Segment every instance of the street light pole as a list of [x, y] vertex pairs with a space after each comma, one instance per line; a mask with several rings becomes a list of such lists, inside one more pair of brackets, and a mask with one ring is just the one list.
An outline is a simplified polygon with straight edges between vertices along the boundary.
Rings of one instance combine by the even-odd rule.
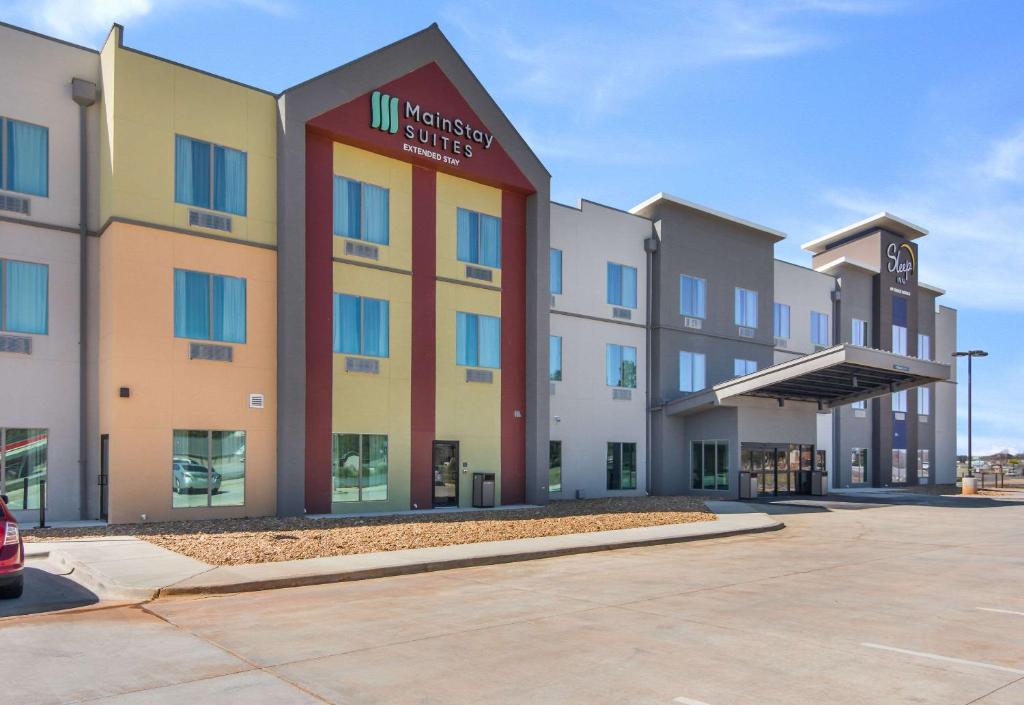
[[968, 351], [958, 351], [953, 353], [953, 357], [967, 357], [968, 361], [968, 466], [967, 477], [973, 477], [973, 459], [972, 436], [972, 362], [974, 357], [984, 357], [988, 355], [987, 351], [979, 350], [970, 350]]

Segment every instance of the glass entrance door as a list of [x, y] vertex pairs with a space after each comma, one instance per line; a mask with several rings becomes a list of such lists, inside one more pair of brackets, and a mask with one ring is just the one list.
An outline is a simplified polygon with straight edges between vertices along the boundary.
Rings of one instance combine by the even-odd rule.
[[458, 506], [459, 465], [458, 456], [458, 442], [446, 441], [434, 441], [432, 462], [433, 470], [433, 507], [452, 506]]
[[759, 496], [771, 496], [811, 493], [811, 478], [815, 454], [814, 445], [798, 444], [743, 443], [741, 447], [741, 458], [744, 471], [757, 478]]

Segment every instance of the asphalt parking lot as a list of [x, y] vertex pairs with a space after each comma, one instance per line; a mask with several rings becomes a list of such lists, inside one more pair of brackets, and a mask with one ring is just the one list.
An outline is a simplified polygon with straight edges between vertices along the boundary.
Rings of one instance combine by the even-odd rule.
[[4, 698], [13, 703], [275, 703], [537, 703], [733, 705], [905, 703], [1007, 705], [1024, 703], [1024, 504], [989, 500], [913, 500], [893, 504], [853, 503], [772, 505], [788, 524], [781, 532], [332, 585], [10, 618], [0, 621], [0, 636], [16, 656], [13, 668], [5, 668]]

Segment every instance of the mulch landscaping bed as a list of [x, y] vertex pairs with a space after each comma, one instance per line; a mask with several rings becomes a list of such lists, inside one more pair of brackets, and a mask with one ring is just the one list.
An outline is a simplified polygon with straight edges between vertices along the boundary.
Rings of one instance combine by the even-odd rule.
[[116, 525], [67, 529], [24, 529], [26, 542], [131, 535], [193, 558], [216, 565], [268, 562], [537, 537], [715, 520], [716, 515], [708, 511], [700, 497], [645, 497], [555, 501], [544, 507], [503, 510], [336, 519], [264, 518]]

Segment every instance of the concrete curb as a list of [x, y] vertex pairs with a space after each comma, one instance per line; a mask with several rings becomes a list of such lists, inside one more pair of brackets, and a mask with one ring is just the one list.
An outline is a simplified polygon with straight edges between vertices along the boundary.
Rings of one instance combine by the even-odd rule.
[[127, 586], [94, 569], [86, 562], [73, 559], [57, 549], [49, 551], [49, 560], [67, 572], [68, 576], [103, 600], [143, 602], [155, 599], [158, 595], [161, 588], [146, 586]]
[[[723, 538], [774, 531], [784, 528], [784, 523], [762, 514], [763, 519], [751, 526], [712, 532], [696, 533], [692, 531], [693, 524], [684, 524], [548, 537], [520, 540], [541, 543], [537, 548], [503, 552], [499, 545], [515, 542], [495, 542], [336, 557], [332, 558], [238, 566], [220, 566], [200, 575], [159, 589], [155, 597], [194, 595], [216, 595], [336, 583], [524, 561], [586, 553]], [[685, 532], [667, 533], [646, 538], [624, 536], [608, 537], [607, 534], [625, 534], [686, 526]], [[340, 564], [326, 570], [304, 571], [300, 563], [332, 561]], [[429, 557], [433, 553], [449, 552], [458, 549], [477, 554], [461, 557]], [[545, 540], [552, 539], [551, 544], [569, 538], [577, 545], [545, 546]], [[265, 577], [245, 577], [248, 572], [282, 573]], [[421, 559], [411, 558], [410, 553], [419, 553]]]

